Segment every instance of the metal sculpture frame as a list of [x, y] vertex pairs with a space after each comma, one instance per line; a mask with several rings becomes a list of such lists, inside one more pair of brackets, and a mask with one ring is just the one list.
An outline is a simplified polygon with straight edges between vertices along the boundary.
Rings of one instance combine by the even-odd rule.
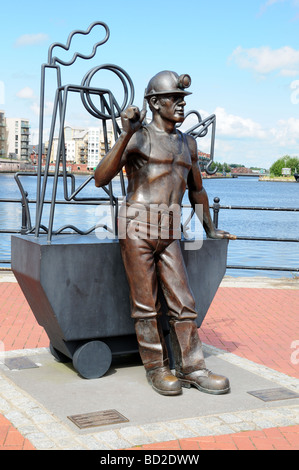
[[[49, 174], [49, 167], [57, 118], [60, 118], [58, 144], [50, 213], [48, 232], [48, 241], [50, 242], [53, 234], [61, 233], [65, 228], [73, 228], [77, 233], [81, 232], [74, 226], [66, 226], [53, 233], [53, 224], [58, 180], [60, 163], [62, 161], [62, 174], [64, 186], [64, 197], [66, 201], [94, 201], [98, 203], [109, 202], [112, 212], [112, 231], [117, 236], [117, 227], [116, 222], [118, 206], [117, 199], [114, 197], [112, 183], [109, 183], [108, 188], [103, 188], [108, 197], [103, 198], [77, 198], [80, 192], [93, 178], [93, 174], [76, 190], [75, 181], [73, 177], [71, 195], [68, 194], [66, 162], [64, 143], [64, 125], [69, 93], [80, 93], [83, 105], [92, 116], [102, 120], [105, 146], [105, 151], [108, 152], [107, 120], [111, 119], [115, 138], [119, 135], [121, 131], [116, 120], [122, 111], [134, 101], [134, 87], [131, 79], [122, 68], [111, 64], [107, 64], [93, 68], [84, 76], [81, 85], [62, 85], [60, 65], [70, 66], [79, 58], [88, 60], [94, 57], [98, 47], [109, 40], [110, 32], [108, 26], [100, 21], [92, 23], [86, 31], [75, 30], [70, 34], [66, 45], [55, 43], [50, 46], [48, 56], [48, 63], [42, 65], [41, 78], [39, 140], [37, 186], [35, 236], [39, 237], [46, 188]], [[69, 51], [73, 37], [77, 34], [88, 35], [97, 24], [104, 27], [106, 33], [104, 39], [94, 45], [92, 54], [87, 56], [76, 52], [68, 63], [56, 57], [52, 57], [54, 48], [59, 47]], [[57, 86], [49, 138], [49, 145], [46, 158], [45, 171], [42, 176], [42, 147], [44, 122], [45, 90], [46, 72], [48, 68], [56, 70]], [[118, 76], [122, 83], [124, 90], [124, 101], [120, 107], [110, 90], [90, 87], [90, 82], [95, 73], [104, 69], [109, 70]], [[100, 97], [100, 110], [91, 102], [91, 94]], [[125, 185], [122, 171], [120, 175], [123, 196], [125, 194]], [[96, 225], [93, 230], [100, 226], [107, 229], [104, 225]], [[40, 182], [43, 175], [44, 177], [43, 184]], [[86, 233], [90, 233], [89, 229]]]
[[[80, 234], [88, 234], [99, 227], [112, 232], [117, 238], [117, 229], [118, 201], [114, 194], [112, 181], [108, 186], [103, 188], [107, 196], [95, 198], [78, 198], [80, 191], [87, 186], [94, 177], [90, 175], [85, 182], [76, 189], [75, 177], [67, 172], [66, 165], [66, 157], [64, 143], [64, 126], [68, 100], [70, 93], [79, 93], [84, 107], [93, 117], [102, 120], [104, 136], [105, 151], [108, 152], [107, 122], [111, 119], [115, 141], [121, 132], [117, 119], [125, 108], [133, 103], [135, 92], [133, 82], [125, 70], [118, 66], [111, 64], [106, 64], [94, 67], [85, 74], [80, 85], [68, 84], [63, 86], [62, 82], [61, 65], [67, 67], [73, 65], [78, 58], [85, 60], [92, 59], [96, 54], [98, 47], [106, 43], [110, 36], [110, 30], [104, 22], [96, 21], [90, 25], [86, 31], [76, 30], [70, 34], [65, 45], [61, 43], [54, 43], [49, 47], [48, 56], [48, 62], [41, 67], [40, 108], [37, 181], [36, 212], [35, 229], [30, 224], [28, 232], [34, 232], [37, 238], [41, 232], [47, 234], [48, 242], [51, 242], [52, 236], [60, 233], [69, 228]], [[73, 226], [67, 225], [54, 231], [53, 226], [58, 180], [59, 176], [63, 178], [64, 192], [65, 201], [93, 201], [97, 204], [110, 204], [111, 209], [112, 227], [108, 227], [104, 225], [97, 225], [84, 232]], [[49, 135], [49, 146], [47, 152], [44, 174], [42, 170], [42, 157], [45, 105], [46, 75], [47, 68], [56, 70], [56, 77], [57, 85], [51, 125]], [[72, 39], [76, 35], [88, 35], [97, 26], [103, 26], [105, 33], [104, 38], [95, 44], [90, 55], [86, 55], [76, 52], [70, 61], [64, 61], [54, 55], [54, 48], [61, 48], [67, 51], [71, 48]], [[214, 157], [214, 151], [216, 127], [216, 118], [214, 114], [203, 120], [198, 111], [190, 111], [185, 117], [194, 114], [199, 121], [185, 132], [196, 138], [206, 137], [210, 126], [212, 127], [210, 154], [210, 162], [202, 169], [208, 174], [214, 174], [218, 169], [210, 170]], [[124, 91], [124, 99], [120, 106], [113, 94], [108, 88], [95, 88], [90, 86], [91, 80], [97, 72], [104, 69], [114, 73], [122, 83]], [[54, 177], [49, 222], [48, 228], [41, 224], [46, 188], [49, 177]], [[50, 158], [52, 150], [56, 121], [60, 118], [55, 170], [54, 175], [49, 173]], [[122, 195], [126, 195], [126, 186], [123, 171], [120, 171], [120, 179]], [[91, 99], [92, 95], [98, 97], [100, 101], [100, 107], [95, 106]], [[67, 177], [71, 177], [71, 194], [68, 193]], [[24, 205], [28, 205], [24, 196], [24, 190], [20, 188], [24, 201]], [[62, 163], [62, 173], [60, 173], [60, 163]], [[25, 207], [28, 215], [29, 208]], [[19, 188], [22, 183], [18, 182]]]

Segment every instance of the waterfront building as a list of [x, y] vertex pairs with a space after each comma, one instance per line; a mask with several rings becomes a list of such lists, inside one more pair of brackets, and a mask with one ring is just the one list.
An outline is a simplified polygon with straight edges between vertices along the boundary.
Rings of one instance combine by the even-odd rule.
[[[66, 161], [72, 164], [81, 165], [87, 165], [87, 168], [93, 169], [99, 162], [102, 157], [106, 154], [103, 130], [99, 127], [81, 128], [73, 128], [67, 125], [64, 129], [64, 140]], [[58, 146], [58, 136], [53, 139], [52, 151], [51, 151], [50, 162], [54, 164], [56, 162]], [[108, 131], [108, 147], [110, 148], [114, 141], [112, 132]], [[49, 142], [45, 142], [45, 152], [47, 152], [49, 147]]]
[[86, 149], [87, 130], [83, 128], [74, 128], [67, 126], [64, 131], [65, 131], [65, 140], [66, 160], [73, 163], [78, 165], [87, 163], [87, 147]]
[[[77, 128], [73, 128], [67, 125], [64, 130], [64, 139], [66, 160], [72, 163], [84, 163], [84, 158], [85, 152], [84, 150], [85, 146], [85, 142], [87, 131], [86, 129]], [[50, 161], [53, 165], [56, 162], [58, 146], [58, 137], [54, 137], [50, 157]], [[49, 140], [45, 144], [45, 153], [47, 154], [49, 146]]]
[[29, 160], [29, 147], [30, 129], [29, 120], [20, 118], [6, 118], [6, 124], [7, 146], [7, 155], [18, 160]]
[[[113, 134], [111, 130], [107, 132], [107, 137], [108, 141], [105, 146], [105, 142], [103, 130], [99, 127], [92, 127], [88, 129], [84, 143], [81, 149], [81, 158], [80, 163], [87, 163], [87, 168], [93, 169], [97, 166], [100, 160], [104, 157], [107, 152], [107, 149], [111, 148], [114, 142]], [[82, 152], [84, 152], [84, 162], [82, 156]]]

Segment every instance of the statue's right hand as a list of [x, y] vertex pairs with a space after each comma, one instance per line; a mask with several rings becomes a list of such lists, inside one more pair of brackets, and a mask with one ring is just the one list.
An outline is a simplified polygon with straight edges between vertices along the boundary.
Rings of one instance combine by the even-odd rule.
[[147, 110], [146, 112], [146, 108], [145, 104], [141, 112], [140, 111], [138, 107], [132, 105], [128, 107], [121, 113], [122, 127], [123, 131], [129, 133], [133, 134], [139, 130], [145, 117]]

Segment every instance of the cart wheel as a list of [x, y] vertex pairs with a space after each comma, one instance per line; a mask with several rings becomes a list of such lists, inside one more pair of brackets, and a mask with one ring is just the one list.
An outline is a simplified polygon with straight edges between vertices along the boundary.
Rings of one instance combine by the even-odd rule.
[[51, 353], [56, 360], [62, 363], [66, 363], [71, 362], [71, 359], [67, 356], [58, 350], [50, 343], [50, 344], [49, 348]]
[[102, 376], [109, 370], [112, 360], [112, 354], [110, 348], [104, 343], [100, 341], [92, 341], [84, 344], [78, 348], [75, 352], [73, 356], [73, 364], [74, 368], [78, 371], [81, 376], [87, 379], [91, 379], [98, 378]]

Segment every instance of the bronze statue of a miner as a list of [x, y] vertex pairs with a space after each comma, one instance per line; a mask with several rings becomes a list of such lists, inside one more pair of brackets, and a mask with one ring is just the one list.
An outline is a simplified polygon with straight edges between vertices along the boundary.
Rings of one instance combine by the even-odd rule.
[[[95, 169], [95, 183], [97, 187], [106, 186], [125, 165], [128, 182], [127, 196], [121, 208], [119, 220], [120, 232], [119, 240], [124, 264], [130, 289], [132, 311], [141, 359], [145, 368], [148, 381], [155, 391], [164, 395], [177, 395], [182, 393], [182, 387], [196, 386], [198, 390], [214, 394], [223, 394], [230, 391], [229, 379], [213, 373], [206, 368], [197, 326], [194, 320], [197, 316], [194, 299], [190, 289], [180, 246], [180, 235], [175, 218], [169, 211], [165, 216], [161, 210], [153, 217], [156, 208], [181, 207], [182, 200], [187, 187], [191, 206], [202, 205], [203, 215], [203, 225], [208, 237], [220, 239], [224, 238], [235, 239], [233, 235], [215, 228], [210, 215], [208, 197], [203, 187], [198, 158], [197, 144], [193, 137], [179, 131], [176, 125], [184, 121], [185, 96], [191, 93], [184, 90], [192, 84], [189, 75], [179, 75], [171, 71], [163, 71], [154, 76], [149, 82], [145, 96], [152, 113], [152, 120], [147, 126], [144, 122], [146, 111], [145, 106], [141, 111], [135, 106], [128, 107], [122, 114], [122, 132], [115, 144]], [[170, 369], [167, 351], [159, 320], [160, 310], [158, 299], [158, 283], [160, 283], [168, 308], [171, 344], [175, 363], [175, 376]], [[139, 217], [138, 232], [135, 219], [136, 208], [143, 212], [142, 221]]]

